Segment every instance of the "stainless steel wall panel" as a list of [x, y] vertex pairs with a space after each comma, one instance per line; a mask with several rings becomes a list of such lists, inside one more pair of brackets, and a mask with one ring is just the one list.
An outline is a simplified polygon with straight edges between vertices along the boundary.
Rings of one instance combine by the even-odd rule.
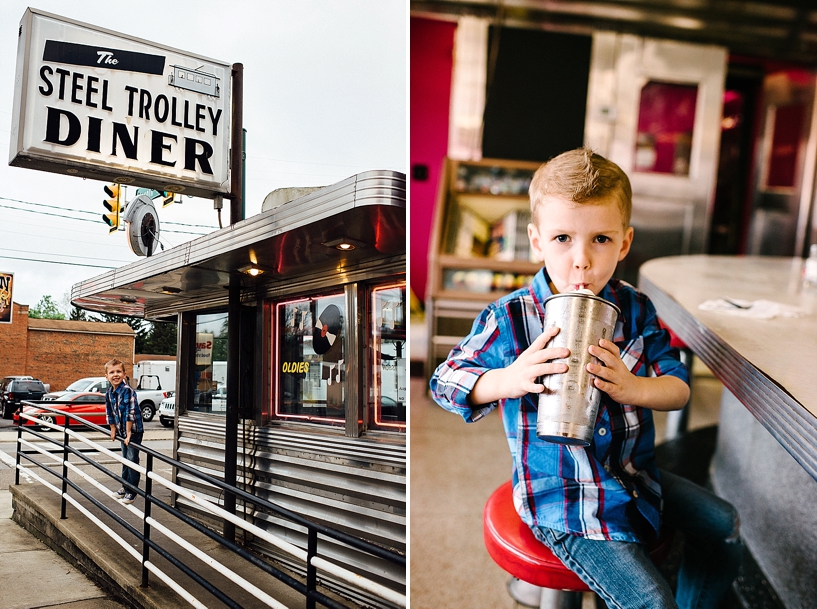
[[[406, 552], [406, 454], [405, 435], [352, 438], [346, 437], [341, 429], [335, 430], [308, 426], [292, 429], [274, 426], [260, 427], [239, 428], [238, 474], [240, 487], [244, 484], [249, 492], [312, 519], [382, 546]], [[178, 458], [221, 479], [225, 457], [223, 420], [199, 413], [191, 412], [178, 418]], [[320, 537], [320, 554], [403, 593], [406, 585], [404, 569], [348, 547], [344, 544]], [[247, 517], [259, 527], [273, 532], [301, 547], [306, 547], [306, 537], [302, 527], [252, 506], [246, 506]], [[183, 487], [221, 502], [221, 490], [180, 472], [176, 480]], [[222, 522], [190, 501], [179, 498], [177, 504], [181, 510], [217, 529], [221, 529]], [[256, 539], [248, 539], [248, 543], [256, 550], [301, 574], [302, 568], [267, 544]], [[391, 606], [373, 598], [364, 598], [341, 582], [326, 581], [335, 589], [370, 605], [385, 607]]]
[[274, 481], [270, 483], [256, 482], [255, 495], [301, 515], [307, 518], [347, 532], [386, 547], [404, 551], [406, 546], [405, 529], [405, 515], [397, 515], [388, 511], [367, 508], [341, 494], [325, 494], [303, 486], [299, 489], [286, 487]]
[[[321, 583], [327, 587], [337, 591], [356, 602], [363, 607], [374, 607], [388, 609], [398, 609], [398, 606], [362, 592], [358, 589], [352, 588], [345, 582], [322, 573], [318, 578]], [[268, 546], [256, 545], [255, 549], [261, 554], [268, 557], [278, 564], [303, 577], [306, 575], [305, 570], [296, 562], [274, 551]], [[406, 588], [405, 581], [397, 582], [388, 578], [379, 579], [365, 569], [358, 569], [360, 573], [373, 580], [403, 592]], [[319, 545], [323, 554], [323, 538], [319, 536]]]
[[[346, 545], [323, 536], [319, 535], [322, 556], [349, 566], [362, 574], [385, 585], [397, 583], [405, 585], [405, 578], [395, 578], [394, 574], [383, 568], [382, 562], [373, 562], [370, 556]], [[306, 544], [306, 533], [305, 529], [288, 524], [283, 520], [265, 514], [260, 515], [256, 524], [261, 528], [279, 535], [287, 541], [301, 547]], [[261, 551], [268, 555], [275, 552], [271, 546], [256, 541], [255, 546], [265, 548]]]
[[[716, 183], [721, 127], [724, 83], [727, 61], [727, 49], [717, 46], [648, 38], [615, 32], [595, 31], [586, 113], [585, 144], [619, 165], [630, 178], [632, 189], [634, 240], [630, 253], [617, 269], [618, 277], [636, 284], [638, 267], [645, 261], [659, 256], [702, 253], [706, 251]], [[696, 88], [694, 123], [690, 137], [688, 167], [679, 166], [677, 174], [639, 169], [637, 159], [639, 121], [643, 88], [649, 83], [665, 83]], [[648, 103], [644, 109], [649, 112], [651, 108]]]

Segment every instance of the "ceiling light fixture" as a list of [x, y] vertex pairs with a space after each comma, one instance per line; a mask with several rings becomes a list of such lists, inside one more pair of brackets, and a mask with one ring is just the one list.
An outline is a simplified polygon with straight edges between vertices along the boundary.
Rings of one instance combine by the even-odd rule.
[[343, 251], [350, 251], [360, 247], [364, 247], [367, 243], [344, 236], [340, 238], [329, 241], [323, 243], [324, 246], [337, 249]]
[[238, 269], [239, 272], [250, 275], [250, 276], [255, 277], [260, 275], [264, 273], [264, 270], [258, 267], [254, 264], [250, 264], [245, 266]]

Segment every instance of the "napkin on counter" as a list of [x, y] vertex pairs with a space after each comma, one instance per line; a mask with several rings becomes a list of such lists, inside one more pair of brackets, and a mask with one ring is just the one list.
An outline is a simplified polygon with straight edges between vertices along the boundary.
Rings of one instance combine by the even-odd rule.
[[751, 301], [734, 298], [720, 298], [706, 301], [699, 305], [699, 309], [724, 312], [735, 315], [759, 319], [771, 319], [777, 317], [797, 317], [807, 314], [804, 310], [797, 307], [763, 299]]

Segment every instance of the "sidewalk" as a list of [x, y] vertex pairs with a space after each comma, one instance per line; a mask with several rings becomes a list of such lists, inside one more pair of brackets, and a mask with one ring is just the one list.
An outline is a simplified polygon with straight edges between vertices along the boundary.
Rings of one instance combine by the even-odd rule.
[[12, 520], [12, 496], [7, 487], [0, 491], [0, 559], [7, 584], [3, 587], [2, 604], [3, 609], [47, 609], [51, 608], [68, 609], [125, 609], [125, 606], [113, 600], [77, 569]]
[[[3, 526], [14, 527], [16, 533], [32, 545], [43, 549], [42, 554], [61, 562], [56, 570], [52, 564], [19, 566], [11, 573], [20, 575], [19, 580], [33, 587], [49, 587], [60, 599], [59, 609], [125, 609], [121, 604], [104, 604], [106, 597], [103, 590], [111, 592], [107, 599], [116, 598], [125, 605], [138, 609], [185, 609], [192, 606], [158, 577], [151, 573], [149, 587], [141, 587], [141, 565], [110, 537], [104, 533], [74, 506], [68, 505], [68, 519], [60, 519], [60, 498], [55, 492], [39, 483], [23, 483], [10, 487], [10, 491], [1, 491], [7, 506], [10, 498], [15, 508], [14, 521], [8, 519]], [[304, 596], [225, 549], [203, 534], [172, 519], [164, 510], [155, 509], [152, 517], [173, 530], [193, 546], [247, 579], [282, 605], [292, 609], [307, 606]], [[176, 557], [192, 566], [204, 580], [218, 587], [243, 608], [267, 606], [238, 585], [231, 576], [217, 571], [210, 565], [197, 561], [185, 551], [176, 548]], [[186, 587], [204, 606], [216, 608], [226, 605], [190, 580], [155, 551], [149, 557], [152, 563]], [[50, 580], [32, 577], [32, 573], [53, 573], [71, 572], [81, 578], [89, 590], [86, 605], [63, 604], [69, 599], [64, 592], [70, 588], [58, 581], [52, 586]], [[142, 520], [125, 506], [85, 483], [83, 487], [96, 498], [109, 506], [138, 530], [142, 530]], [[94, 512], [109, 526], [114, 527], [136, 551], [141, 551], [141, 543], [94, 507]], [[36, 609], [55, 607], [52, 595], [39, 603], [27, 600], [22, 604], [5, 605], [5, 596], [0, 602], [0, 609], [23, 607]], [[59, 558], [49, 547], [70, 557], [71, 562], [80, 565], [101, 588], [97, 588], [71, 565]], [[162, 487], [154, 488], [155, 495], [167, 503], [170, 499], [170, 492]], [[176, 547], [159, 533], [154, 531], [153, 540], [169, 548]], [[324, 593], [347, 606], [354, 607], [358, 605], [323, 589]], [[144, 510], [144, 500], [138, 497], [132, 507]], [[92, 478], [105, 479], [95, 470], [91, 470]], [[48, 541], [49, 548], [39, 542], [38, 537]], [[0, 546], [5, 548], [6, 540], [0, 536]], [[27, 529], [20, 528], [15, 522], [22, 522]], [[303, 582], [304, 577], [289, 573]], [[6, 506], [6, 516], [12, 510]]]

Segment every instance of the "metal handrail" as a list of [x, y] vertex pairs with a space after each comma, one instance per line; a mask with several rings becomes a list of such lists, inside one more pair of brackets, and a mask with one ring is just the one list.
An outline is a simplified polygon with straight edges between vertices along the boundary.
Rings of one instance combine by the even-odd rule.
[[[344, 605], [317, 591], [317, 569], [321, 570], [378, 596], [394, 605], [406, 607], [406, 596], [320, 557], [317, 551], [318, 533], [405, 568], [405, 556], [310, 520], [300, 515], [224, 482], [141, 444], [134, 444], [146, 457], [146, 467], [136, 464], [71, 429], [71, 420], [107, 435], [111, 432], [78, 416], [40, 403], [23, 402], [65, 417], [65, 426], [56, 425], [21, 411], [19, 417], [64, 433], [61, 457], [23, 439], [21, 434], [25, 431], [56, 446], [60, 445], [59, 441], [27, 427], [20, 420], [17, 445], [15, 484], [19, 484], [20, 471], [24, 471], [61, 495], [61, 519], [66, 517], [67, 501], [75, 506], [142, 563], [142, 585], [147, 586], [149, 570], [155, 574], [195, 607], [204, 607], [201, 603], [148, 559], [152, 549], [229, 607], [241, 607], [150, 538], [151, 530], [155, 528], [190, 552], [184, 541], [151, 516], [151, 506], [156, 505], [176, 519], [186, 524], [305, 596], [307, 609], [313, 609], [316, 601], [332, 609], [344, 609]], [[184, 471], [235, 496], [305, 527], [308, 533], [306, 550], [228, 512], [215, 503], [168, 480], [155, 472], [152, 465], [155, 458], [177, 469]], [[153, 495], [152, 485], [154, 481], [193, 502], [213, 514], [233, 523], [305, 563], [307, 571], [307, 583], [303, 584]], [[113, 499], [113, 493], [69, 461], [70, 453], [145, 499], [145, 512], [131, 505], [125, 506], [143, 520], [143, 532], [138, 530], [67, 477], [69, 468]], [[78, 449], [68, 443], [70, 437], [146, 476], [145, 491], [131, 486], [122, 478], [85, 455], [86, 449]], [[69, 486], [144, 543], [141, 555], [68, 493]], [[267, 605], [283, 609], [283, 605], [231, 570], [194, 548], [191, 553], [232, 578], [235, 582]], [[61, 479], [62, 488], [58, 489], [28, 468], [21, 465], [21, 457]], [[24, 445], [62, 465], [62, 475], [30, 456]]]

